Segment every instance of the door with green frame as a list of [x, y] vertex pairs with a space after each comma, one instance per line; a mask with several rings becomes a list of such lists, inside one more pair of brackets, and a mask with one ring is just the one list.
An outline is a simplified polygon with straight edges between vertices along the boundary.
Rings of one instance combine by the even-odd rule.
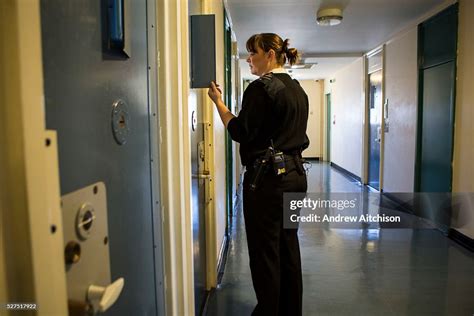
[[452, 192], [452, 161], [453, 153], [454, 119], [456, 69], [457, 39], [458, 5], [455, 4], [423, 23], [419, 27], [419, 95], [417, 156], [415, 186], [416, 190], [422, 192]]
[[[225, 79], [224, 100], [230, 111], [232, 111], [232, 36], [230, 24], [226, 10], [224, 10], [224, 61]], [[233, 204], [233, 182], [234, 176], [233, 172], [234, 168], [233, 155], [233, 144], [229, 134], [227, 132], [225, 141], [226, 147], [226, 201], [227, 199], [226, 208], [226, 236], [228, 236], [230, 226], [232, 222]]]

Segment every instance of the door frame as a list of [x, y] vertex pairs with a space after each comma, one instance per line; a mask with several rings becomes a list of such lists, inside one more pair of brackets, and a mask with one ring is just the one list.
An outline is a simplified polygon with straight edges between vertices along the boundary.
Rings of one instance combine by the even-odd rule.
[[324, 99], [326, 106], [326, 142], [325, 147], [326, 155], [325, 160], [330, 163], [331, 153], [331, 124], [332, 126], [331, 117], [331, 113], [332, 113], [331, 109], [331, 105], [332, 101], [331, 98], [331, 94], [330, 92], [325, 94], [325, 99]]
[[159, 97], [159, 85], [157, 57], [159, 50], [157, 36], [157, 5], [156, 1], [147, 1], [146, 5], [147, 9], [147, 38], [148, 88], [148, 100], [149, 122], [150, 130], [149, 134], [150, 140], [150, 161], [151, 201], [150, 199], [153, 222], [154, 260], [156, 299], [156, 303], [158, 315], [166, 315], [165, 279], [164, 262], [164, 235], [162, 222], [163, 222], [161, 190], [160, 181], [160, 139], [159, 134], [160, 128], [159, 124], [160, 116], [158, 103]]
[[[361, 180], [363, 184], [368, 185], [368, 174], [370, 157], [369, 156], [370, 141], [369, 136], [370, 123], [369, 118], [370, 106], [369, 108], [370, 86], [369, 75], [380, 70], [382, 71], [382, 96], [381, 121], [381, 129], [380, 154], [379, 177], [379, 191], [383, 192], [384, 160], [385, 130], [386, 112], [385, 106], [386, 102], [385, 82], [386, 78], [386, 65], [385, 67], [386, 59], [385, 55], [386, 53], [386, 45], [384, 44], [364, 55], [364, 60], [363, 64], [364, 72], [364, 85], [363, 89], [364, 93], [364, 99], [365, 103], [364, 108], [363, 132], [362, 157], [362, 175]], [[372, 65], [372, 59], [380, 54], [380, 65]]]
[[190, 82], [182, 78], [189, 78], [189, 25], [188, 6], [186, 2], [179, 1], [174, 5], [169, 5], [163, 1], [157, 1], [156, 6], [157, 40], [159, 49], [156, 56], [158, 76], [159, 130], [161, 202], [160, 206], [163, 219], [161, 223], [163, 230], [163, 256], [165, 291], [165, 303], [166, 315], [194, 315], [193, 239], [191, 217], [191, 169], [190, 126], [188, 118], [188, 99]]
[[[17, 301], [29, 299], [40, 306], [35, 315], [67, 315], [67, 295], [62, 220], [60, 200], [59, 169], [56, 136], [55, 131], [47, 131], [45, 125], [45, 110], [43, 104], [43, 68], [41, 40], [40, 4], [38, 0], [29, 1], [1, 1], [0, 6], [0, 45], [5, 48], [0, 55], [0, 118], [0, 174], [4, 175], [0, 180], [0, 301], [7, 302], [13, 298]], [[19, 276], [31, 282], [19, 282], [19, 278], [14, 276]]]

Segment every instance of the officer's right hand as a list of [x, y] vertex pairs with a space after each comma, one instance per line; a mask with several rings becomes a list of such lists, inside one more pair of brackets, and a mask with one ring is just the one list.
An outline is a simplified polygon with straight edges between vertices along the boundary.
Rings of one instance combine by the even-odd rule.
[[218, 101], [221, 100], [222, 94], [222, 92], [218, 84], [217, 84], [212, 81], [210, 87], [208, 91], [208, 95], [212, 100], [213, 102], [217, 104]]

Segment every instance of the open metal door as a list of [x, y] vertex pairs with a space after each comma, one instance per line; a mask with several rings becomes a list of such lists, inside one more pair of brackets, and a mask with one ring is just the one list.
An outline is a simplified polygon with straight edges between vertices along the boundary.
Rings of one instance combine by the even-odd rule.
[[[231, 29], [226, 10], [224, 10], [224, 49], [225, 47], [224, 56], [225, 82], [224, 99], [225, 103], [231, 112], [233, 111], [232, 107], [233, 103], [232, 96], [232, 38]], [[228, 133], [226, 131], [226, 138], [225, 142], [226, 146], [226, 194], [227, 198], [226, 225], [225, 233], [228, 237], [231, 223], [232, 223], [234, 187], [233, 185], [234, 181], [234, 175], [233, 142]]]
[[[109, 264], [112, 281], [123, 277], [124, 285], [118, 300], [104, 315], [164, 315], [161, 240], [161, 220], [158, 210], [157, 189], [153, 171], [157, 169], [158, 159], [156, 155], [157, 133], [150, 132], [156, 130], [156, 102], [149, 96], [156, 93], [156, 88], [149, 84], [156, 83], [153, 54], [149, 57], [149, 49], [155, 45], [152, 30], [155, 17], [154, 6], [144, 0], [114, 1], [79, 0], [75, 1], [43, 0], [41, 4], [42, 35], [45, 101], [47, 128], [57, 130], [61, 189], [62, 195], [77, 191], [97, 182], [101, 182], [106, 193], [108, 235], [102, 240], [110, 249], [110, 262], [98, 262], [97, 264]], [[93, 215], [85, 225], [86, 229], [92, 223]], [[94, 253], [82, 253], [83, 256], [94, 256]]]
[[[210, 174], [205, 168], [205, 159], [204, 122], [203, 118], [204, 112], [203, 106], [199, 106], [202, 102], [202, 92], [196, 89], [191, 89], [188, 98], [188, 119], [190, 120], [191, 162], [192, 180], [191, 184], [192, 204], [193, 261], [194, 285], [194, 309], [196, 315], [201, 315], [205, 304], [208, 293], [207, 288], [207, 277], [206, 216], [206, 188], [209, 188]], [[192, 68], [197, 68], [197, 64], [206, 65], [206, 63], [197, 52], [199, 51], [198, 46], [205, 50], [209, 48], [207, 45], [211, 30], [215, 28], [213, 17], [200, 15], [201, 11], [201, 3], [190, 0], [188, 2], [188, 14], [190, 15], [191, 53], [197, 56], [191, 56]], [[207, 20], [207, 28], [203, 28], [202, 23], [199, 27], [193, 23], [193, 19], [199, 19], [202, 21], [207, 18], [212, 20]], [[209, 27], [209, 32], [203, 32]], [[209, 71], [213, 67], [209, 66]]]
[[369, 135], [368, 143], [369, 155], [368, 178], [368, 185], [377, 190], [380, 190], [380, 160], [381, 146], [382, 102], [382, 70], [369, 74]]
[[382, 190], [383, 164], [384, 123], [383, 114], [384, 116], [383, 101], [384, 95], [383, 88], [384, 72], [383, 67], [384, 61], [383, 57], [384, 53], [384, 47], [382, 46], [367, 55], [367, 89], [367, 106], [366, 111], [367, 119], [367, 136], [366, 140], [367, 160], [367, 184], [371, 187], [377, 190]]

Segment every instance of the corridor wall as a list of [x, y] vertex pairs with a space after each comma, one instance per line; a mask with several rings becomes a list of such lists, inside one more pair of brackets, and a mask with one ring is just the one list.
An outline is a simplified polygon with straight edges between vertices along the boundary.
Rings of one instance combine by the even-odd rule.
[[388, 112], [389, 128], [385, 135], [384, 157], [385, 159], [383, 167], [384, 177], [383, 190], [387, 192], [412, 192], [414, 185], [416, 142], [418, 78], [417, 69], [417, 28], [414, 27], [405, 33], [391, 40], [386, 44], [385, 59], [385, 96], [388, 101]]
[[[385, 68], [386, 97], [388, 102], [389, 133], [385, 132], [384, 192], [413, 192], [415, 172], [417, 108], [418, 100], [417, 45], [417, 25], [403, 33], [391, 39], [386, 43]], [[474, 117], [473, 107], [474, 93], [472, 89], [472, 79], [474, 75], [474, 63], [471, 57], [474, 53], [474, 43], [470, 41], [471, 31], [474, 27], [474, 3], [470, 1], [460, 1], [458, 35], [458, 57], [456, 91], [454, 150], [453, 165], [453, 192], [474, 192], [474, 169], [471, 163], [474, 159], [474, 146], [473, 142], [474, 128], [472, 121]], [[453, 227], [470, 238], [474, 238], [474, 214], [471, 196], [471, 206], [461, 209], [457, 217], [460, 227]]]
[[363, 143], [362, 127], [364, 108], [364, 83], [363, 60], [361, 57], [339, 71], [329, 80], [325, 80], [326, 94], [331, 93], [332, 102], [331, 115], [331, 160], [332, 162], [361, 178], [362, 154]]

